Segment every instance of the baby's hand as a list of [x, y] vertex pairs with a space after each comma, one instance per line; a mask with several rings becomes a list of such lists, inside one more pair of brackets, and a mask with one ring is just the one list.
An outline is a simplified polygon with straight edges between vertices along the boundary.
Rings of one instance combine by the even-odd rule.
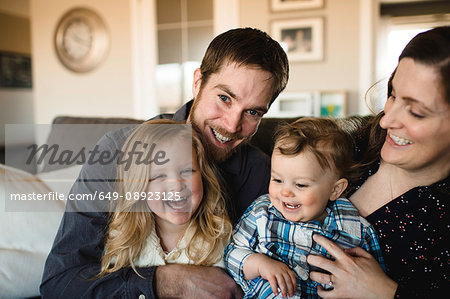
[[294, 271], [289, 268], [286, 264], [282, 263], [264, 255], [262, 256], [265, 257], [260, 259], [259, 264], [258, 270], [262, 278], [268, 280], [274, 294], [278, 296], [278, 288], [280, 289], [283, 297], [289, 296], [293, 296], [296, 288], [296, 277]]

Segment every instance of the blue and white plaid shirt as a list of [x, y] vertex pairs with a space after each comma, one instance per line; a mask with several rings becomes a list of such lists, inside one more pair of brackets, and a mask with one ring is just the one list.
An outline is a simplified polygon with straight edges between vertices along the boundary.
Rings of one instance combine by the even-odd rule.
[[331, 259], [331, 257], [322, 246], [313, 241], [312, 237], [315, 232], [333, 241], [342, 248], [360, 247], [371, 253], [384, 269], [384, 264], [379, 244], [374, 230], [368, 221], [361, 217], [355, 207], [346, 198], [340, 198], [335, 201], [330, 201], [327, 208], [328, 215], [323, 222], [313, 221], [305, 223], [293, 222], [285, 219], [282, 214], [271, 204], [268, 193], [254, 201], [237, 223], [231, 240], [225, 251], [225, 261], [227, 269], [234, 279], [242, 288], [245, 293], [245, 298], [274, 298], [269, 282], [260, 277], [250, 280], [244, 280], [243, 266], [247, 257], [255, 253], [261, 253], [288, 265], [297, 274], [297, 288], [294, 295], [295, 298], [317, 298], [317, 284], [309, 279], [310, 267], [305, 260], [309, 254], [323, 255]]

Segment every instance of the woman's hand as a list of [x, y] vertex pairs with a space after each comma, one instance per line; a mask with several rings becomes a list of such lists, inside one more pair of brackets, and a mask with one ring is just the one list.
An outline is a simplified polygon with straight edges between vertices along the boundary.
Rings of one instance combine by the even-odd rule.
[[327, 259], [323, 256], [309, 255], [307, 259], [308, 263], [331, 273], [331, 275], [326, 273], [314, 272], [310, 272], [310, 278], [315, 281], [323, 284], [332, 285], [334, 289], [328, 291], [319, 286], [318, 291], [318, 295], [324, 298], [393, 298], [397, 287], [397, 283], [390, 279], [383, 271], [381, 267], [373, 257], [366, 251], [358, 247], [348, 249], [344, 251], [331, 241], [320, 235], [314, 235], [313, 239], [327, 250], [335, 259], [334, 261]]

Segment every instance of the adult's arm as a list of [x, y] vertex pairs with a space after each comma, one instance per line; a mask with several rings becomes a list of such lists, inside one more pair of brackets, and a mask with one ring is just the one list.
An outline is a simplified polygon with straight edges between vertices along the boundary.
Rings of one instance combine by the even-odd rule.
[[205, 267], [188, 265], [173, 264], [157, 267], [154, 280], [157, 298], [242, 298], [243, 294], [241, 289], [225, 271], [218, 267]]
[[308, 263], [332, 273], [330, 274], [312, 271], [309, 276], [313, 280], [323, 284], [327, 284], [331, 281], [335, 289], [327, 291], [319, 287], [318, 291], [318, 295], [324, 298], [393, 298], [397, 289], [397, 283], [388, 277], [373, 256], [359, 247], [343, 250], [334, 243], [326, 238], [315, 234], [313, 237], [315, 241], [326, 249], [335, 259], [334, 261], [321, 256], [313, 255], [309, 255], [307, 259]]
[[[115, 163], [100, 163], [94, 158], [85, 163], [77, 180], [70, 191], [71, 195], [93, 196], [97, 192], [97, 199], [92, 201], [67, 201], [66, 208], [52, 248], [46, 262], [40, 291], [43, 298], [64, 297], [90, 297], [94, 298], [103, 297], [112, 297], [135, 298], [142, 294], [149, 298], [155, 297], [153, 290], [153, 278], [156, 267], [137, 269], [142, 278], [136, 274], [131, 268], [125, 268], [99, 279], [93, 279], [100, 271], [100, 263], [104, 247], [104, 239], [108, 222], [108, 213], [109, 203], [99, 201], [99, 193], [106, 194], [113, 191], [114, 180], [116, 175]], [[123, 143], [132, 128], [122, 129], [106, 135], [98, 142], [96, 149], [97, 156], [104, 152], [114, 153], [116, 149], [121, 149]]]
[[142, 294], [149, 298], [155, 297], [153, 291], [153, 277], [155, 268], [137, 268], [138, 272], [145, 278], [141, 278], [130, 268], [125, 268], [99, 279], [92, 278], [100, 272], [100, 261], [103, 249], [103, 242], [104, 232], [107, 222], [106, 217], [100, 213], [65, 212], [52, 249], [47, 259], [40, 291], [43, 298], [88, 298], [111, 297], [136, 298]]

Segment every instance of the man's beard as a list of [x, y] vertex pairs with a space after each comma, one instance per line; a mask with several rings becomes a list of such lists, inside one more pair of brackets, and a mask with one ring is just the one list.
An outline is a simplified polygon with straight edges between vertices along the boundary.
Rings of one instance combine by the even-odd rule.
[[[219, 163], [223, 162], [231, 156], [235, 152], [244, 144], [247, 143], [247, 139], [245, 139], [239, 144], [235, 147], [218, 148], [213, 144], [209, 138], [205, 136], [205, 132], [203, 132], [198, 124], [195, 114], [196, 103], [194, 103], [191, 109], [190, 116], [190, 120], [192, 127], [197, 133], [200, 137], [207, 153], [209, 157], [211, 157], [215, 163]], [[227, 132], [224, 132], [224, 130], [212, 127], [213, 129], [218, 130], [219, 133], [230, 138], [234, 140], [242, 139], [242, 137], [237, 134], [231, 134]], [[205, 124], [208, 129], [212, 128], [205, 122]]]

